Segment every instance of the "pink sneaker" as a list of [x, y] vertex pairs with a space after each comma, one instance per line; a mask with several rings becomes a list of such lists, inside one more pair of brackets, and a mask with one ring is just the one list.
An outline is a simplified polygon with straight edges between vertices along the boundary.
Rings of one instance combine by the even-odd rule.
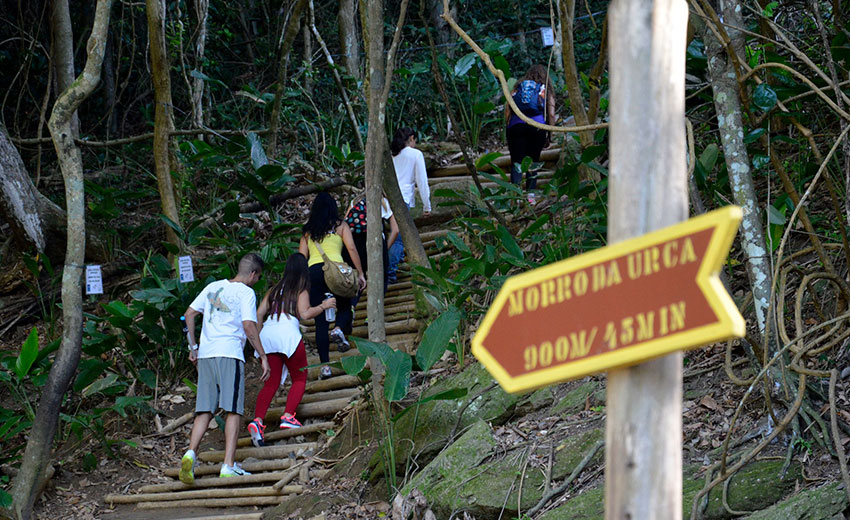
[[286, 414], [281, 417], [280, 428], [283, 429], [299, 428], [303, 425], [295, 418], [295, 414], [289, 415], [291, 414]]
[[258, 420], [255, 419], [248, 424], [248, 429], [251, 437], [252, 443], [255, 447], [261, 447], [265, 446], [264, 439], [264, 431], [266, 426]]

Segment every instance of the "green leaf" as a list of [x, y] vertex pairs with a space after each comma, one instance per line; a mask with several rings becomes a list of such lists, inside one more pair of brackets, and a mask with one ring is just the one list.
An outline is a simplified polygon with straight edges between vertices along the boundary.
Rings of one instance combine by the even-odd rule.
[[248, 132], [247, 138], [250, 148], [250, 155], [253, 167], [256, 170], [269, 163], [268, 159], [259, 137], [255, 132]]
[[519, 259], [524, 259], [524, 254], [513, 236], [505, 227], [500, 225], [497, 231], [503, 246], [511, 255]]
[[472, 109], [474, 113], [480, 115], [484, 115], [492, 111], [495, 107], [494, 103], [487, 101], [483, 101], [485, 102], [480, 102], [473, 105]]
[[232, 224], [238, 220], [240, 215], [239, 204], [235, 201], [231, 201], [226, 204], [224, 208], [223, 221], [226, 224]]
[[545, 214], [540, 217], [521, 233], [520, 239], [525, 240], [538, 230], [543, 226], [548, 223], [551, 217], [550, 214]]
[[786, 221], [785, 213], [787, 208], [783, 207], [781, 210], [771, 205], [767, 205], [767, 209], [768, 223], [775, 225], [784, 225]]
[[157, 377], [155, 372], [149, 369], [145, 368], [139, 371], [139, 378], [141, 382], [154, 391], [156, 389]]
[[410, 411], [421, 405], [431, 401], [442, 400], [452, 400], [459, 399], [466, 396], [468, 393], [468, 388], [455, 388], [457, 389], [452, 389], [429, 396], [418, 401], [414, 404], [395, 415], [392, 419], [393, 422], [397, 422], [402, 417]]
[[201, 79], [208, 82], [215, 84], [227, 89], [227, 85], [220, 80], [212, 78], [200, 71], [193, 69], [190, 73], [190, 77]]
[[160, 217], [165, 224], [173, 229], [180, 239], [185, 241], [185, 235], [184, 231], [181, 226], [163, 214], [160, 214]]
[[762, 128], [757, 128], [749, 132], [748, 132], [744, 138], [744, 142], [748, 144], [752, 143], [756, 141], [763, 135], [766, 133], [766, 129]]
[[423, 371], [429, 370], [433, 365], [443, 354], [451, 339], [455, 333], [461, 321], [462, 315], [461, 311], [454, 306], [450, 306], [446, 311], [441, 313], [426, 329], [419, 347], [416, 353], [416, 362]]
[[358, 375], [365, 367], [368, 360], [368, 356], [362, 355], [358, 355], [356, 356], [350, 356], [339, 358], [343, 369], [348, 375]]
[[186, 384], [193, 393], [197, 394], [197, 386], [194, 382], [187, 378], [183, 378], [182, 381], [185, 385]]
[[79, 392], [95, 381], [104, 371], [108, 365], [107, 363], [99, 359], [86, 359], [80, 362], [80, 369], [74, 384], [74, 391]]
[[266, 164], [259, 167], [256, 172], [258, 176], [266, 182], [270, 182], [278, 179], [284, 176], [284, 169], [282, 166], [275, 164]]
[[711, 172], [715, 165], [718, 158], [719, 152], [719, 148], [715, 143], [711, 143], [705, 148], [700, 156], [699, 161], [705, 172]]
[[88, 397], [95, 393], [103, 391], [114, 386], [118, 380], [118, 374], [111, 372], [104, 377], [97, 380], [83, 389], [81, 393], [83, 397]]
[[388, 367], [394, 351], [387, 344], [381, 343], [375, 343], [366, 339], [351, 337], [352, 341], [361, 353], [371, 357], [376, 357], [383, 363], [385, 367]]
[[15, 373], [21, 381], [29, 372], [38, 355], [38, 331], [34, 326], [22, 345], [21, 350], [15, 362]]
[[773, 108], [777, 102], [777, 94], [772, 88], [765, 83], [762, 83], [755, 88], [752, 100], [755, 105], [763, 111], [767, 111]]
[[[111, 408], [123, 417], [127, 417], [126, 408], [138, 408], [143, 403], [148, 400], [148, 397], [138, 396], [121, 396], [116, 399], [115, 403]], [[219, 424], [222, 428], [222, 431], [224, 431], [223, 425]], [[216, 416], [217, 420], [218, 416]]]
[[389, 361], [385, 377], [384, 389], [387, 400], [391, 402], [399, 401], [404, 398], [407, 393], [410, 381], [410, 376], [412, 369], [412, 359], [409, 354], [401, 351], [392, 351]]
[[503, 155], [503, 154], [497, 151], [493, 151], [495, 152], [490, 152], [478, 158], [475, 164], [476, 169], [481, 169]]
[[467, 253], [471, 253], [470, 249], [460, 237], [455, 233], [455, 232], [451, 231], [447, 233], [446, 238], [460, 251]]
[[477, 58], [476, 54], [472, 52], [459, 59], [454, 68], [454, 75], [457, 77], [461, 77], [467, 74], [474, 64]]
[[82, 462], [82, 469], [87, 472], [89, 472], [97, 468], [98, 462], [97, 457], [91, 452], [89, 452], [84, 455]]

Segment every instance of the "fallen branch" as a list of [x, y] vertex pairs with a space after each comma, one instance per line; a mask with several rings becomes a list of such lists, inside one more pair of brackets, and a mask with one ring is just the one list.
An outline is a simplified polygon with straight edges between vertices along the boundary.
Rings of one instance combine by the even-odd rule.
[[312, 458], [300, 464], [295, 466], [286, 472], [283, 477], [272, 486], [273, 490], [278, 490], [282, 489], [301, 473], [302, 468], [307, 468], [308, 470], [312, 466], [314, 462]]
[[170, 422], [161, 429], [158, 433], [161, 434], [166, 434], [171, 432], [175, 430], [188, 422], [194, 418], [194, 411], [188, 412], [176, 419]]
[[[221, 137], [246, 135], [250, 132], [260, 135], [267, 133], [268, 129], [250, 130], [217, 130], [211, 129], [199, 128], [197, 129], [188, 129], [174, 130], [168, 133], [172, 136], [181, 136], [201, 134], [223, 136]], [[152, 139], [155, 133], [151, 132], [130, 137], [104, 141], [92, 141], [84, 139], [75, 139], [75, 143], [79, 146], [100, 147], [119, 146]], [[19, 146], [28, 145], [35, 145], [51, 143], [52, 141], [50, 137], [44, 137], [42, 138], [11, 138], [12, 142]]]
[[[266, 496], [262, 497], [248, 497], [205, 499], [199, 499], [179, 500], [163, 502], [142, 502], [137, 504], [137, 509], [169, 509], [180, 508], [201, 507], [205, 508], [220, 507], [258, 506], [267, 505], [277, 505], [283, 502], [287, 497], [283, 496]], [[302, 493], [302, 486], [292, 486], [300, 489], [289, 494]]]

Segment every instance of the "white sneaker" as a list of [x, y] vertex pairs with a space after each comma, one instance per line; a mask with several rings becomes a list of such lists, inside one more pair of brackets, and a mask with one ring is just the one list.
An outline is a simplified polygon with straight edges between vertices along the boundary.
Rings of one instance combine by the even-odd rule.
[[226, 464], [222, 464], [219, 476], [222, 478], [251, 475], [252, 474], [243, 469], [239, 463], [234, 463], [234, 465], [230, 466]]
[[181, 466], [179, 472], [179, 480], [185, 484], [190, 485], [194, 484], [194, 471], [196, 464], [196, 458], [194, 450], [188, 450], [183, 456], [181, 460]]

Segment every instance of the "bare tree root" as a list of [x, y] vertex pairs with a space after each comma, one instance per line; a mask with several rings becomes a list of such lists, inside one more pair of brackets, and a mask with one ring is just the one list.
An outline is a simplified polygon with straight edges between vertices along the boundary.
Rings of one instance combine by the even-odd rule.
[[838, 428], [835, 394], [835, 390], [836, 382], [839, 376], [837, 369], [832, 369], [830, 374], [829, 389], [830, 420], [833, 440], [839, 461], [840, 469], [845, 491], [850, 500], [850, 476], [848, 473], [847, 463], [844, 449], [840, 439]]

